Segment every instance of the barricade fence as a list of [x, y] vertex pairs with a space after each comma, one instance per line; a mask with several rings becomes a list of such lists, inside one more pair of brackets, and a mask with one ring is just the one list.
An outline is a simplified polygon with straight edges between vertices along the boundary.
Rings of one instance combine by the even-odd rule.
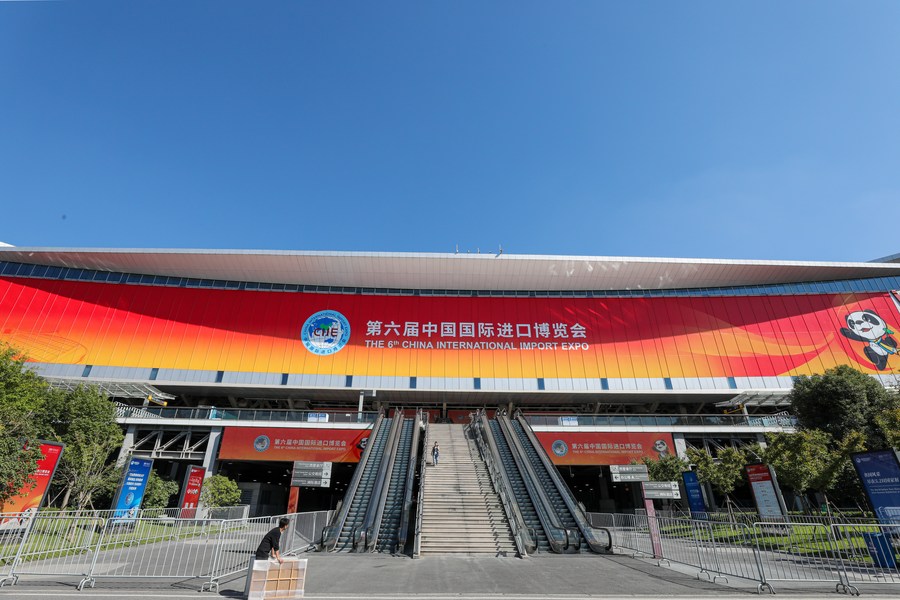
[[774, 592], [773, 583], [784, 582], [834, 586], [836, 591], [859, 595], [859, 587], [870, 584], [895, 585], [900, 593], [900, 525], [887, 525], [869, 522], [828, 523], [817, 520], [744, 522], [610, 513], [588, 513], [591, 524], [608, 528], [612, 534], [614, 546], [635, 556], [651, 557], [663, 562], [678, 563], [696, 568], [698, 578], [705, 577], [712, 581], [736, 577], [757, 582], [758, 591]]
[[321, 543], [322, 533], [332, 511], [287, 514], [271, 517], [228, 519], [174, 518], [168, 515], [155, 517], [124, 517], [111, 511], [91, 511], [87, 513], [62, 513], [52, 512], [0, 515], [0, 586], [16, 583], [21, 576], [51, 576], [58, 578], [70, 577], [79, 579], [78, 588], [94, 587], [98, 579], [117, 578], [152, 578], [205, 579], [200, 589], [218, 589], [220, 579], [244, 571], [263, 537], [284, 516], [290, 521], [281, 546], [282, 554], [305, 552]]

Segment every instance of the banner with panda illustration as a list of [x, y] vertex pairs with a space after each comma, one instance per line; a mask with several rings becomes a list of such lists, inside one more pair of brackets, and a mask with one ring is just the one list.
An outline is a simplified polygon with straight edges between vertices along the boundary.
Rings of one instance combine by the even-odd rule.
[[422, 297], [300, 293], [163, 287], [0, 277], [0, 340], [18, 348], [33, 362], [83, 366], [114, 376], [118, 368], [134, 368], [158, 381], [208, 381], [221, 371], [221, 383], [233, 382], [345, 387], [345, 378], [379, 378], [373, 387], [409, 389], [412, 377], [423, 390], [431, 378], [447, 381], [481, 379], [480, 389], [490, 389], [490, 379], [550, 381], [601, 378], [620, 380], [652, 378], [688, 379], [687, 388], [704, 388], [703, 378], [775, 377], [817, 373], [844, 363], [870, 373], [893, 373], [899, 366], [897, 334], [900, 319], [895, 298], [886, 292], [768, 296], [568, 298]]

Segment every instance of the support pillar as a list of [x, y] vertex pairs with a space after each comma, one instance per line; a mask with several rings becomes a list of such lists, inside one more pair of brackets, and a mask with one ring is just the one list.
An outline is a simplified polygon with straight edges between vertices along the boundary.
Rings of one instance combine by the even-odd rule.
[[210, 430], [208, 442], [202, 465], [206, 469], [205, 478], [207, 478], [214, 474], [214, 470], [217, 464], [218, 454], [223, 428], [219, 427], [215, 427]]
[[125, 465], [134, 446], [136, 434], [136, 425], [133, 424], [128, 426], [116, 461], [116, 466], [121, 467]]

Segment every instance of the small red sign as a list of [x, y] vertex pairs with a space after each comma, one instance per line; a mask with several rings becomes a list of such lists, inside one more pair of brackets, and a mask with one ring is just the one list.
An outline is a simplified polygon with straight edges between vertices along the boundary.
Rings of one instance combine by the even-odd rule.
[[205, 475], [206, 469], [202, 467], [194, 466], [190, 466], [185, 478], [183, 489], [182, 498], [180, 505], [182, 518], [194, 518], [197, 509]]

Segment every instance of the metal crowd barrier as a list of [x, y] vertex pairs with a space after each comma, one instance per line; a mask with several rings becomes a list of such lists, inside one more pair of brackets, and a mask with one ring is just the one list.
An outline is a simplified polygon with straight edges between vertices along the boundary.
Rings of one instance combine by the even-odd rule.
[[216, 558], [210, 570], [209, 581], [203, 584], [201, 590], [217, 591], [221, 580], [228, 577], [235, 576], [248, 568], [250, 560], [263, 537], [268, 531], [277, 526], [278, 521], [284, 517], [289, 519], [290, 523], [280, 545], [282, 555], [295, 554], [307, 551], [321, 544], [324, 528], [333, 516], [333, 511], [317, 511], [306, 513], [298, 513], [223, 522], [223, 534], [219, 540]]
[[867, 525], [842, 523], [831, 527], [834, 551], [840, 558], [842, 570], [845, 576], [844, 584], [851, 593], [860, 593], [857, 586], [875, 584], [900, 584], [900, 560], [897, 556], [900, 545], [900, 525], [871, 524]]
[[[839, 523], [823, 523], [821, 518], [792, 519], [788, 522], [744, 522], [604, 513], [590, 513], [591, 523], [611, 529], [615, 546], [636, 556], [654, 557], [661, 564], [674, 562], [698, 568], [697, 578], [707, 577], [711, 581], [733, 577], [756, 581], [758, 590], [774, 593], [773, 582], [783, 582], [833, 585], [836, 591], [859, 596], [859, 586], [872, 584], [895, 585], [900, 593], [900, 525], [886, 525], [869, 522]], [[655, 544], [651, 538], [651, 531], [659, 536]]]
[[97, 579], [117, 578], [148, 579], [159, 578], [206, 579], [200, 590], [218, 590], [220, 579], [244, 571], [263, 536], [284, 516], [291, 521], [281, 546], [283, 554], [304, 552], [321, 543], [322, 530], [330, 517], [330, 511], [299, 513], [252, 519], [182, 519], [163, 517], [122, 518], [111, 511], [103, 511], [97, 514], [40, 513], [0, 515], [0, 587], [8, 583], [15, 584], [21, 576], [44, 576], [79, 578], [78, 589], [95, 586]]

